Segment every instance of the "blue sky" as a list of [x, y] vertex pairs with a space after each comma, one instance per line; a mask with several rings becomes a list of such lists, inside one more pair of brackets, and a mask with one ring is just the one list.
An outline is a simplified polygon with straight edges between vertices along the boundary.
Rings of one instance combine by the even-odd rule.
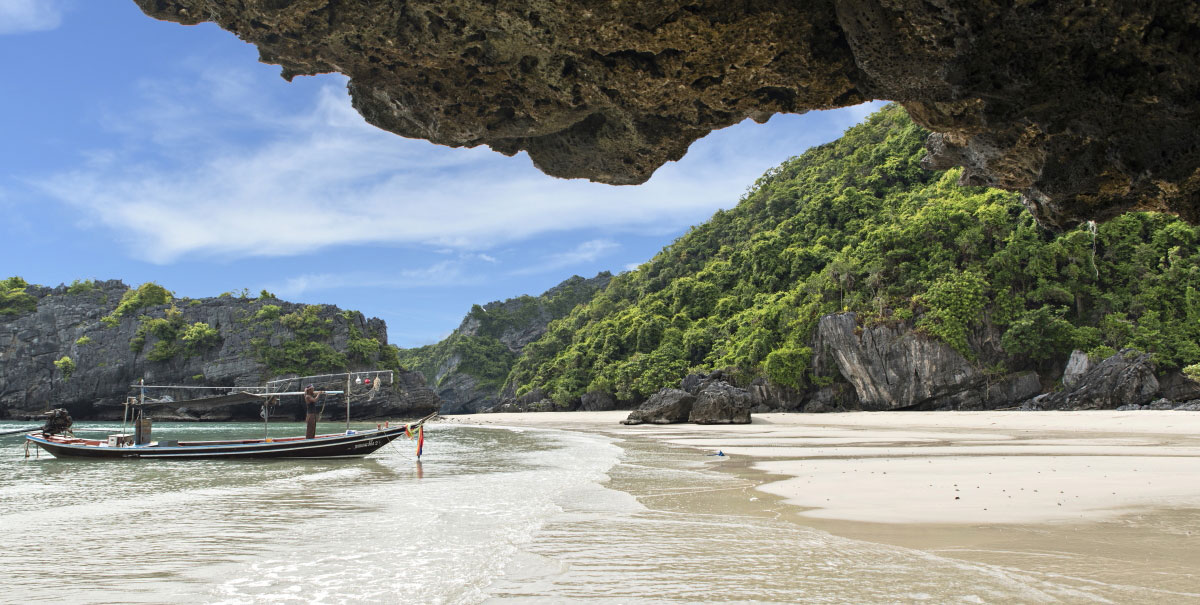
[[879, 105], [772, 118], [765, 126], [746, 121], [697, 141], [681, 161], [664, 166], [645, 185], [619, 187], [551, 178], [535, 170], [525, 153], [509, 159], [485, 148], [451, 149], [387, 134], [366, 124], [351, 108], [343, 76], [337, 74], [282, 80], [278, 67], [257, 63], [257, 49], [211, 24], [189, 27], [149, 19], [129, 0], [0, 0], [0, 211], [4, 218], [0, 250], [0, 276], [21, 275], [31, 282], [53, 285], [77, 279], [121, 279], [132, 285], [154, 280], [183, 297], [213, 296], [224, 291], [267, 289], [290, 301], [335, 304], [387, 320], [391, 342], [406, 347], [436, 342], [455, 328], [471, 304], [541, 292], [569, 276], [630, 270], [718, 209], [731, 207], [762, 172], [811, 146], [832, 140]]

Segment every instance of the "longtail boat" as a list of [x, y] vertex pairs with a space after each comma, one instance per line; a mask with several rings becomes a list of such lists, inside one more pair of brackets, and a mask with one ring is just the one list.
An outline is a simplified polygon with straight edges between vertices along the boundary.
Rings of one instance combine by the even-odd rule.
[[[321, 391], [319, 395], [344, 393], [346, 402], [346, 430], [342, 433], [314, 435], [318, 414], [311, 408], [306, 419], [306, 435], [314, 436], [271, 438], [265, 434], [272, 408], [282, 396], [304, 396], [304, 391], [277, 392], [271, 388], [273, 384], [295, 382], [302, 379], [292, 378], [269, 382], [266, 387], [248, 387], [261, 392], [242, 391], [222, 396], [170, 403], [174, 406], [224, 406], [261, 403], [265, 437], [258, 439], [198, 441], [151, 440], [151, 423], [146, 410], [165, 403], [146, 399], [146, 389], [201, 389], [226, 387], [196, 387], [132, 385], [140, 394], [125, 401], [126, 417], [120, 433], [109, 435], [103, 440], [76, 437], [71, 430], [72, 420], [65, 409], [49, 410], [46, 424], [39, 430], [26, 434], [27, 446], [35, 445], [56, 457], [112, 459], [150, 458], [198, 459], [335, 458], [354, 458], [368, 455], [401, 436], [418, 439], [417, 457], [420, 457], [424, 439], [424, 424], [438, 415], [437, 411], [414, 422], [393, 427], [381, 423], [374, 430], [350, 430], [349, 394], [353, 375], [357, 384], [371, 384], [373, 376], [376, 389], [382, 376], [391, 377], [392, 371], [367, 371], [304, 378], [346, 377], [346, 391]], [[126, 434], [125, 428], [132, 410], [133, 434]]]
[[359, 431], [320, 435], [310, 439], [298, 437], [213, 441], [154, 441], [138, 444], [120, 438], [105, 440], [94, 440], [59, 434], [47, 435], [39, 431], [26, 435], [26, 439], [56, 457], [115, 459], [147, 458], [202, 459], [309, 458], [343, 458], [362, 457], [372, 453], [398, 437], [415, 434], [422, 437], [424, 423], [438, 415], [434, 413], [410, 424]]

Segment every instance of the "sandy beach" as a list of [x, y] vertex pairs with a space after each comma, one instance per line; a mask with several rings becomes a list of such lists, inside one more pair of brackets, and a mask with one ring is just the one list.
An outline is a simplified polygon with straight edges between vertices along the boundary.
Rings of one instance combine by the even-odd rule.
[[754, 479], [763, 506], [779, 505], [780, 514], [807, 526], [858, 539], [888, 543], [970, 560], [1025, 569], [1052, 569], [1077, 577], [1168, 589], [1200, 601], [1200, 577], [1190, 565], [1200, 544], [1200, 413], [1167, 411], [846, 413], [842, 414], [758, 414], [750, 425], [619, 425], [627, 411], [453, 416], [447, 422], [487, 425], [553, 428], [601, 433], [623, 439], [649, 439], [668, 447], [694, 449], [697, 463]]
[[1029, 523], [1100, 520], [1144, 509], [1200, 509], [1200, 414], [1191, 412], [1113, 411], [1046, 413], [1012, 412], [938, 413], [759, 414], [751, 425], [619, 425], [628, 412], [595, 412], [453, 416], [451, 421], [478, 424], [551, 427], [657, 439], [669, 444], [725, 453], [730, 460], [749, 459], [749, 467], [777, 478], [759, 489], [782, 497], [808, 517], [878, 523]]

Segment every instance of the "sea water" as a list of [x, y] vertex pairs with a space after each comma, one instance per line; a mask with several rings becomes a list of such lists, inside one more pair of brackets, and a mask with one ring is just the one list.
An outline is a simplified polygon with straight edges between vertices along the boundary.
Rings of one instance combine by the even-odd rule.
[[[0, 436], [0, 573], [0, 602], [151, 603], [386, 603], [583, 602], [628, 603], [727, 602], [832, 603], [1128, 602], [1186, 597], [955, 560], [920, 551], [842, 538], [781, 519], [770, 507], [754, 507], [756, 495], [748, 481], [716, 470], [717, 459], [648, 442], [623, 442], [601, 435], [545, 430], [431, 424], [420, 462], [411, 443], [402, 439], [364, 459], [247, 461], [58, 460], [43, 452], [26, 459], [23, 439]], [[262, 424], [156, 424], [155, 437], [186, 440], [254, 437], [263, 430]], [[275, 437], [303, 433], [299, 424], [272, 424]], [[112, 424], [78, 423], [77, 430], [120, 429]], [[343, 430], [330, 424], [322, 432]]]

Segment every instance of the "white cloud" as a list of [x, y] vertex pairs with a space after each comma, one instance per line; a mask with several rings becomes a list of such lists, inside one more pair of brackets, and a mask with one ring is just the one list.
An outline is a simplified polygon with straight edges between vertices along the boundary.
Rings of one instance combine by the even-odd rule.
[[54, 0], [0, 0], [0, 34], [14, 34], [52, 30], [56, 28], [61, 24], [62, 16], [62, 10], [58, 2]]
[[619, 244], [613, 241], [605, 239], [598, 239], [583, 242], [571, 250], [550, 255], [542, 262], [534, 265], [510, 272], [509, 275], [528, 275], [547, 272], [587, 262], [592, 262], [612, 250], [619, 248]]
[[293, 297], [312, 292], [352, 287], [359, 288], [412, 288], [432, 286], [445, 286], [466, 285], [476, 283], [477, 279], [465, 275], [461, 261], [442, 261], [425, 268], [405, 269], [394, 272], [357, 270], [338, 273], [326, 273], [304, 274], [288, 278], [281, 282], [265, 285], [264, 289], [285, 297]]
[[331, 85], [321, 88], [306, 111], [282, 111], [243, 73], [227, 70], [201, 72], [194, 84], [155, 81], [141, 86], [143, 105], [105, 116], [114, 135], [126, 144], [118, 149], [86, 150], [78, 167], [40, 180], [40, 188], [83, 212], [88, 229], [97, 222], [124, 236], [133, 255], [151, 262], [168, 264], [184, 257], [289, 256], [345, 244], [402, 244], [477, 253], [546, 233], [598, 228], [611, 231], [670, 232], [703, 219], [716, 208], [733, 206], [742, 192], [766, 168], [818, 141], [786, 140], [763, 146], [764, 130], [747, 130], [718, 144], [696, 145], [684, 162], [666, 165], [645, 186], [619, 187], [550, 178], [534, 169], [525, 155], [508, 159], [485, 148], [455, 150], [394, 136], [367, 125], [351, 107], [347, 93]]

